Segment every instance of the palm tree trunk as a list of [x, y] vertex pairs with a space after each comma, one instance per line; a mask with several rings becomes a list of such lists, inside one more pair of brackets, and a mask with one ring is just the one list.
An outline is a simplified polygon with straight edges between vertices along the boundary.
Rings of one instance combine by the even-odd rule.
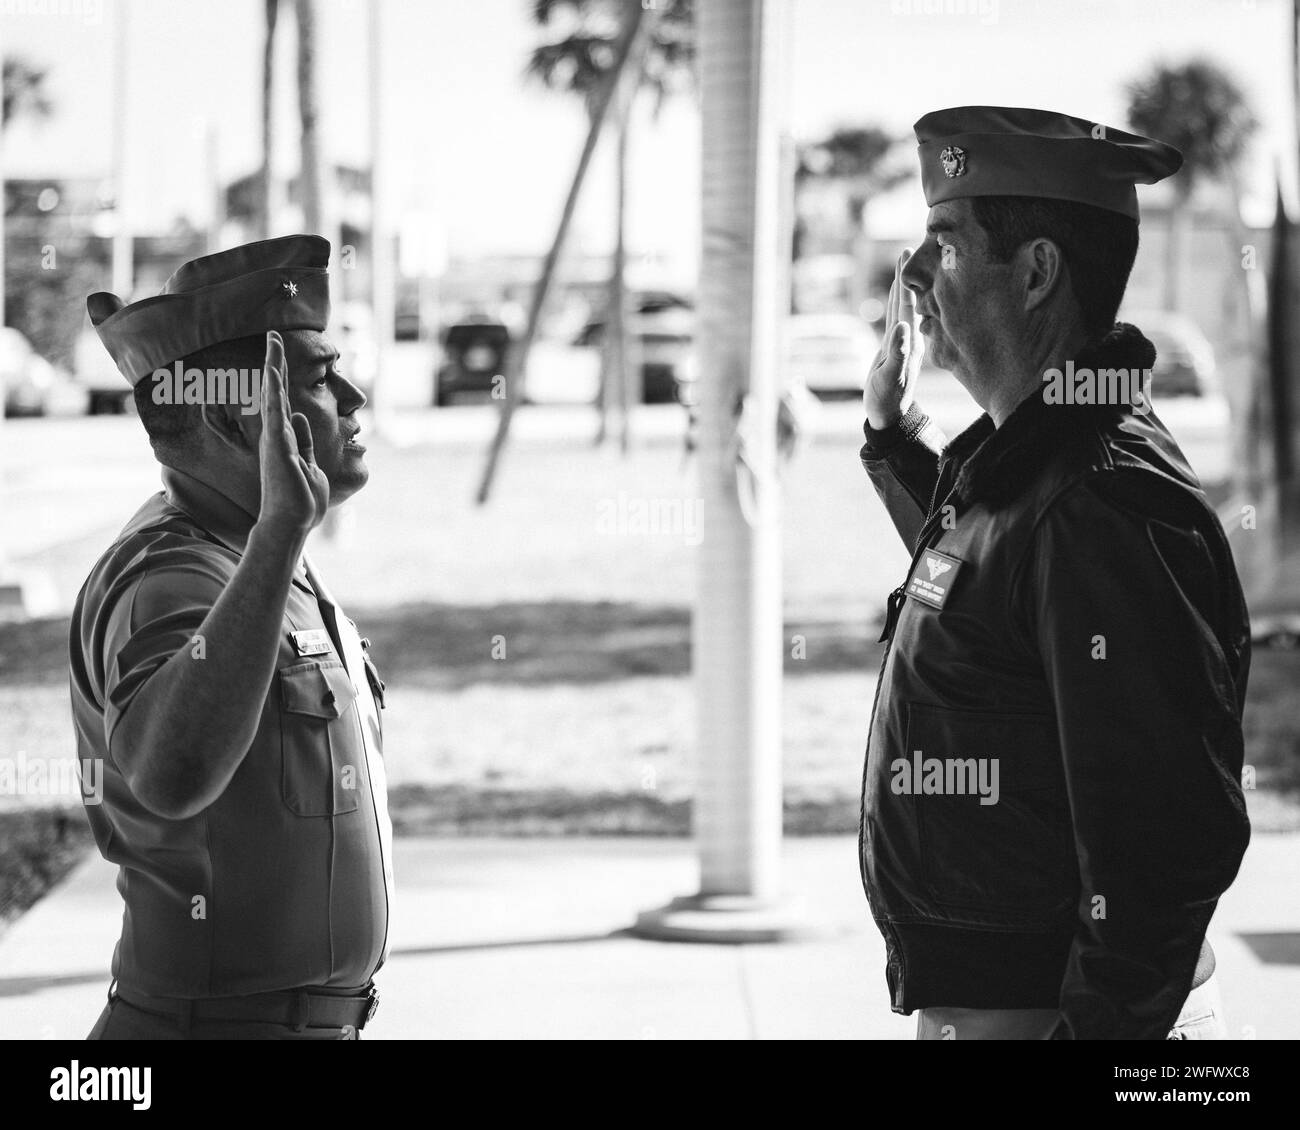
[[1182, 305], [1182, 272], [1185, 259], [1185, 251], [1190, 220], [1190, 201], [1187, 193], [1179, 192], [1171, 201], [1168, 216], [1167, 240], [1165, 250], [1164, 308], [1168, 312], [1179, 312]]
[[[697, 777], [693, 822], [700, 858], [700, 893], [638, 918], [637, 931], [659, 937], [709, 936], [715, 940], [752, 940], [745, 921], [768, 941], [789, 934], [777, 909], [781, 828], [781, 689], [783, 661], [779, 484], [776, 477], [778, 390], [776, 329], [788, 303], [788, 225], [782, 223], [780, 119], [786, 3], [782, 0], [709, 0], [698, 9], [702, 131], [702, 255], [698, 301], [699, 395], [698, 467], [703, 539], [697, 550], [692, 650], [696, 693]], [[762, 906], [768, 909], [761, 928], [748, 913]]]
[[628, 140], [631, 97], [625, 85], [617, 123], [616, 148], [616, 235], [609, 295], [610, 315], [608, 323], [612, 363], [611, 375], [617, 390], [617, 407], [620, 448], [625, 455], [630, 447], [630, 416], [635, 400], [633, 394], [635, 383], [629, 355], [629, 344], [627, 332], [626, 231], [628, 172]]
[[114, 42], [114, 118], [112, 147], [114, 212], [115, 225], [112, 240], [112, 290], [125, 301], [130, 301], [134, 283], [134, 243], [127, 213], [126, 148], [128, 115], [126, 105], [129, 69], [128, 49], [130, 5], [123, 3], [118, 8]]
[[[1229, 400], [1232, 462], [1233, 496], [1245, 498], [1257, 496], [1263, 484], [1262, 452], [1257, 419], [1252, 412], [1252, 403], [1257, 399], [1255, 392], [1268, 375], [1266, 267], [1259, 263], [1249, 269], [1243, 268], [1232, 272], [1243, 312], [1239, 322], [1244, 328], [1243, 340], [1234, 344], [1234, 351], [1240, 358], [1240, 378], [1227, 383], [1225, 391]], [[1243, 255], [1252, 238], [1242, 218], [1241, 184], [1234, 172], [1227, 177], [1231, 198], [1228, 238], [1231, 245], [1230, 254], [1234, 260]]]
[[[699, 476], [706, 526], [697, 559], [697, 594], [693, 622], [693, 649], [696, 683], [699, 780], [695, 804], [695, 831], [701, 856], [701, 894], [775, 896], [781, 828], [781, 688], [783, 660], [779, 502], [775, 484], [777, 400], [774, 329], [781, 307], [771, 303], [781, 251], [775, 248], [778, 140], [771, 102], [773, 76], [762, 82], [763, 49], [778, 7], [772, 0], [711, 0], [700, 12], [703, 185], [703, 241], [699, 300], [700, 366]], [[747, 396], [750, 421], [746, 456], [757, 471], [752, 525], [742, 508], [745, 485], [736, 461], [737, 405]]]
[[299, 112], [301, 126], [300, 143], [301, 155], [299, 179], [304, 231], [314, 234], [330, 235], [325, 229], [323, 200], [325, 193], [324, 173], [322, 168], [316, 74], [316, 15], [315, 0], [296, 0], [297, 37], [297, 69]]
[[262, 76], [262, 162], [259, 179], [257, 209], [257, 221], [259, 238], [266, 239], [271, 235], [273, 204], [272, 195], [273, 121], [274, 56], [275, 33], [278, 20], [278, 0], [265, 0], [265, 29]]
[[524, 332], [519, 342], [511, 346], [506, 364], [506, 394], [501, 401], [497, 428], [489, 448], [476, 498], [479, 505], [487, 502], [509, 431], [510, 422], [521, 394], [521, 380], [540, 317], [572, 219], [580, 192], [614, 92], [642, 31], [642, 8], [639, 0], [630, 0], [626, 5], [626, 17], [615, 45], [615, 60], [606, 77], [599, 95], [594, 101], [589, 130], [563, 208], [555, 236], [544, 261], [540, 277], [533, 291]]

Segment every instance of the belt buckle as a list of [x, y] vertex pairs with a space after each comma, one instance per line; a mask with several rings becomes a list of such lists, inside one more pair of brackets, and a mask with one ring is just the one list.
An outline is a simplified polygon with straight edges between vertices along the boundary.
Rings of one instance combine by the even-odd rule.
[[379, 1003], [379, 995], [376, 988], [372, 987], [369, 991], [367, 997], [367, 1009], [362, 1024], [358, 1027], [363, 1027], [371, 1021], [377, 1011]]

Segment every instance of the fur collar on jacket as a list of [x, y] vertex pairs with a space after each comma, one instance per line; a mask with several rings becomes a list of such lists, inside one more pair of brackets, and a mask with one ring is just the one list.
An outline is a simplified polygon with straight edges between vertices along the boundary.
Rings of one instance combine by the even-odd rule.
[[[1128, 405], [1047, 405], [1042, 390], [1036, 390], [1015, 409], [1000, 428], [995, 428], [987, 413], [949, 443], [942, 452], [957, 465], [956, 491], [966, 503], [982, 501], [996, 508], [1012, 499], [1032, 480], [1051, 454], [1058, 450], [1067, 437], [1098, 421], [1132, 412]], [[1118, 322], [1103, 340], [1075, 358], [1075, 370], [1113, 368], [1149, 370], [1155, 365], [1156, 347], [1134, 326]]]

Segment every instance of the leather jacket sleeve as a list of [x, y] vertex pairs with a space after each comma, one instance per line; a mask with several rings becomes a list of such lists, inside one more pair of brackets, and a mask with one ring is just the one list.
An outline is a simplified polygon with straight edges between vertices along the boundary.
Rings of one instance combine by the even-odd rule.
[[1076, 931], [1060, 995], [1057, 1039], [1165, 1039], [1191, 987], [1202, 940], [1219, 897], [1235, 877], [1250, 835], [1241, 780], [1243, 754], [1241, 718], [1249, 660], [1249, 627], [1227, 544], [1212, 512], [1148, 474], [1113, 470], [1094, 474], [1066, 489], [1049, 507], [1014, 584], [1030, 637], [1036, 637], [1056, 714], [1081, 884]]
[[914, 549], [917, 536], [926, 519], [938, 476], [939, 454], [946, 441], [944, 434], [917, 405], [913, 405], [892, 427], [878, 430], [864, 424], [866, 442], [860, 452], [861, 461], [909, 552]]

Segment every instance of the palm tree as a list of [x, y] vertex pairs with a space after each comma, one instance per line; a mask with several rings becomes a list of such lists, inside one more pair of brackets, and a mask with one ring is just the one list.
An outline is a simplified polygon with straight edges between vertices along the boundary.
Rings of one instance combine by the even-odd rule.
[[[625, 243], [627, 186], [628, 125], [637, 93], [643, 89], [652, 92], [656, 119], [667, 99], [693, 82], [694, 40], [694, 0], [656, 0], [646, 12], [647, 30], [624, 83], [619, 88], [612, 123], [615, 135], [615, 244], [609, 283], [601, 382], [601, 424], [598, 442], [604, 438], [612, 401], [621, 419], [621, 443], [625, 451], [628, 443], [627, 417], [632, 384], [626, 328]], [[582, 96], [590, 116], [595, 95], [614, 58], [614, 43], [627, 5], [648, 7], [639, 0], [534, 0], [533, 18], [540, 27], [551, 29], [565, 11], [570, 21], [561, 37], [538, 44], [530, 56], [526, 72], [551, 88]]]
[[625, 18], [613, 47], [613, 57], [592, 100], [588, 133], [575, 170], [552, 244], [543, 262], [540, 276], [531, 296], [524, 332], [519, 342], [508, 352], [505, 387], [496, 430], [489, 447], [482, 476], [476, 495], [476, 502], [481, 505], [487, 501], [507, 438], [512, 417], [520, 397], [521, 376], [525, 370], [528, 356], [573, 216], [578, 198], [617, 85], [633, 58], [639, 54], [643, 35], [643, 9], [640, 3], [630, 0], [625, 9]]
[[1180, 65], [1157, 64], [1151, 72], [1127, 85], [1128, 119], [1134, 130], [1178, 147], [1185, 159], [1179, 176], [1174, 178], [1165, 266], [1165, 308], [1178, 311], [1181, 300], [1181, 278], [1186, 236], [1190, 218], [1187, 204], [1199, 181], [1218, 178], [1230, 182], [1248, 140], [1259, 125], [1238, 85], [1228, 73], [1210, 60], [1196, 59]]
[[[7, 128], [12, 121], [22, 116], [44, 121], [53, 112], [53, 104], [45, 89], [47, 69], [20, 56], [5, 56], [1, 65], [3, 93], [0, 129]], [[7, 325], [5, 318], [5, 290], [4, 225], [3, 207], [0, 207], [0, 326]], [[3, 167], [0, 167], [0, 205], [5, 197]]]
[[303, 214], [303, 230], [315, 234], [331, 234], [325, 231], [324, 202], [326, 187], [322, 165], [316, 71], [316, 0], [296, 0], [297, 44], [297, 69], [300, 133], [300, 166], [299, 183]]
[[269, 238], [272, 226], [273, 202], [273, 172], [272, 168], [273, 142], [274, 41], [278, 20], [279, 0], [265, 0], [265, 31], [263, 49], [261, 119], [262, 131], [262, 160], [258, 198], [258, 214], [259, 234], [262, 239]]
[[853, 235], [853, 255], [857, 266], [855, 308], [867, 295], [872, 275], [872, 252], [867, 221], [867, 212], [872, 199], [915, 175], [909, 167], [891, 165], [890, 160], [900, 140], [875, 125], [842, 126], [834, 130], [823, 140], [804, 146], [799, 153], [795, 176], [797, 188], [818, 181], [835, 183], [845, 190], [847, 211]]
[[[317, 9], [315, 0], [295, 0], [298, 111], [300, 124], [300, 159], [299, 188], [303, 211], [303, 229], [310, 232], [323, 233], [325, 221], [323, 200], [325, 187], [321, 150], [317, 88]], [[273, 169], [274, 147], [274, 96], [275, 74], [274, 55], [280, 0], [265, 0], [265, 29], [263, 49], [261, 119], [262, 158], [258, 188], [257, 220], [260, 239], [271, 236], [276, 210], [276, 196]]]

